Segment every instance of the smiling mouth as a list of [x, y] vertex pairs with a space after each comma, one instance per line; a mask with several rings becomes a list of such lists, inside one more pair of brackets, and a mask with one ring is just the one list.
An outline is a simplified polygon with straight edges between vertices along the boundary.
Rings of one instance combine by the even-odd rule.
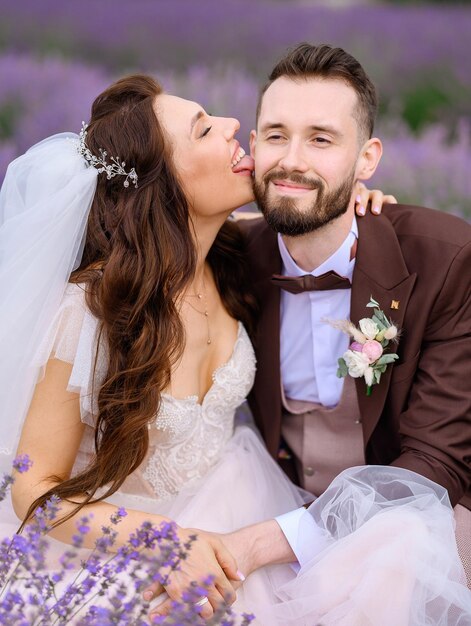
[[240, 146], [239, 146], [235, 152], [232, 158], [231, 167], [235, 167], [246, 154], [244, 149]]
[[310, 192], [316, 188], [303, 186], [286, 180], [275, 180], [270, 182], [277, 192], [285, 194], [301, 195]]

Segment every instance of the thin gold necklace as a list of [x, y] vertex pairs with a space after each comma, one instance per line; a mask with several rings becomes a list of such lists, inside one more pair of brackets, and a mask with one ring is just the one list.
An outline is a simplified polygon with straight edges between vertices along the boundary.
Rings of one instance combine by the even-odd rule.
[[203, 287], [202, 291], [194, 294], [184, 294], [183, 298], [199, 298], [197, 299], [203, 302], [204, 310], [202, 311], [196, 307], [189, 301], [187, 301], [188, 305], [199, 314], [204, 316], [206, 320], [207, 332], [207, 345], [212, 344], [211, 337], [209, 318], [209, 314], [208, 310], [206, 293], [204, 279], [203, 280]]

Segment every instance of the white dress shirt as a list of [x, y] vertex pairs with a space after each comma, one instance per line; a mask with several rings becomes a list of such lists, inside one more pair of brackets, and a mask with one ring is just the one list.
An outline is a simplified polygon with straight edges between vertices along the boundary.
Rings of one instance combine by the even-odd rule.
[[[337, 361], [348, 348], [349, 340], [347, 335], [327, 324], [324, 319], [346, 319], [350, 317], [350, 288], [324, 291], [308, 291], [294, 295], [281, 289], [280, 334], [280, 353], [281, 375], [285, 397], [292, 399], [314, 402], [331, 408], [339, 403], [344, 380], [337, 377]], [[359, 234], [355, 218], [349, 234], [339, 248], [311, 274], [315, 277], [332, 270], [352, 281], [355, 259], [350, 259], [351, 249]], [[301, 276], [308, 273], [300, 268], [289, 254], [281, 235], [277, 235], [282, 264], [282, 275]]]
[[[350, 319], [351, 288], [323, 291], [311, 291], [296, 294], [281, 290], [280, 332], [280, 355], [281, 375], [285, 398], [314, 402], [329, 407], [337, 405], [342, 392], [343, 380], [337, 377], [337, 361], [348, 348], [349, 340], [347, 335], [329, 326], [323, 319]], [[320, 530], [306, 509], [300, 508], [276, 518], [301, 566], [308, 561], [327, 544], [325, 532]], [[312, 276], [318, 276], [332, 270], [352, 280], [355, 259], [351, 259], [351, 249], [358, 236], [357, 220], [353, 218], [351, 230], [342, 244], [328, 259], [312, 272]], [[282, 264], [282, 275], [300, 276], [308, 273], [300, 268], [289, 254], [281, 235], [277, 235]]]

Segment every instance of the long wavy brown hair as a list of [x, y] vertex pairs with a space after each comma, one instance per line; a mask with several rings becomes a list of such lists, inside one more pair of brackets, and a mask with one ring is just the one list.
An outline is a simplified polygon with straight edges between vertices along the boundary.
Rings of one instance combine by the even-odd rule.
[[[169, 386], [171, 372], [182, 353], [185, 341], [184, 329], [177, 308], [178, 297], [194, 276], [196, 261], [195, 239], [187, 201], [173, 164], [171, 148], [153, 108], [155, 98], [163, 90], [153, 78], [143, 75], [133, 75], [117, 81], [96, 98], [93, 104], [86, 143], [94, 155], [101, 149], [125, 162], [127, 171], [133, 166], [139, 175], [138, 188], [123, 186], [123, 176], [108, 179], [100, 173], [88, 221], [86, 238], [81, 265], [71, 276], [70, 282], [85, 284], [87, 306], [100, 322], [99, 343], [104, 342], [109, 356], [107, 374], [96, 392], [98, 411], [95, 433], [95, 456], [92, 463], [81, 473], [71, 478], [51, 477], [59, 483], [34, 501], [27, 512], [26, 520], [53, 495], [77, 505], [73, 511], [55, 522], [55, 526], [72, 517], [86, 504], [99, 501], [113, 494], [143, 461], [149, 446], [148, 424], [154, 420], [160, 405], [162, 391]], [[208, 256], [223, 303], [232, 316], [243, 321], [250, 333], [253, 327], [254, 299], [248, 291], [243, 244], [235, 224], [227, 222], [220, 232]], [[106, 488], [100, 497], [95, 496], [100, 488]]]

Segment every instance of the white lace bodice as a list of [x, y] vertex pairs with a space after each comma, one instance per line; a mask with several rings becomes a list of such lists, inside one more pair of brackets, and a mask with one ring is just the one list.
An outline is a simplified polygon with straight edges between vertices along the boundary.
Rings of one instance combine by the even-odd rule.
[[184, 399], [176, 399], [168, 395], [164, 395], [161, 409], [150, 432], [151, 446], [154, 450], [149, 456], [143, 475], [151, 484], [156, 494], [169, 496], [178, 492], [182, 486], [203, 476], [220, 458], [224, 447], [232, 435], [235, 411], [247, 395], [253, 383], [255, 364], [253, 349], [244, 327], [239, 323], [238, 335], [231, 358], [213, 373], [213, 383], [200, 405], [196, 396], [190, 396]]
[[[221, 457], [224, 448], [233, 432], [235, 410], [244, 400], [252, 385], [255, 373], [255, 358], [253, 348], [243, 325], [239, 322], [237, 338], [231, 356], [228, 361], [214, 372], [212, 385], [200, 405], [195, 395], [180, 400], [164, 393], [160, 410], [153, 424], [149, 425], [150, 444], [147, 456], [140, 468], [126, 480], [120, 491], [162, 499], [169, 498], [204, 475]], [[95, 353], [98, 324], [86, 306], [83, 288], [79, 285], [69, 285], [59, 311], [42, 348], [56, 358], [73, 364], [68, 390], [80, 393], [81, 420], [88, 425], [82, 443], [75, 469], [79, 470], [87, 464], [93, 451], [93, 430], [96, 412], [96, 404], [93, 398], [93, 358]], [[99, 354], [95, 376], [95, 389], [106, 372], [106, 350], [102, 349]]]

